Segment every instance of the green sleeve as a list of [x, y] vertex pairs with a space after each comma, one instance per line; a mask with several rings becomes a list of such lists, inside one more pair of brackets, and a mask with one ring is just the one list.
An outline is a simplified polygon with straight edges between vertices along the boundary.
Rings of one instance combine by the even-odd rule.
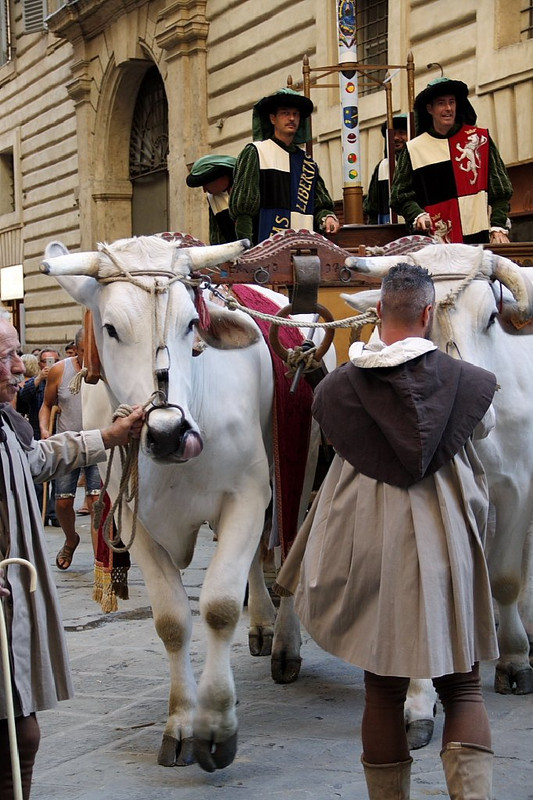
[[504, 163], [495, 144], [489, 136], [488, 202], [491, 209], [490, 223], [493, 226], [506, 228], [508, 216], [510, 208], [510, 201], [513, 191], [511, 183]]
[[406, 146], [400, 152], [397, 159], [391, 189], [390, 200], [391, 208], [403, 217], [408, 225], [412, 225], [416, 217], [425, 211], [416, 201], [416, 195], [413, 182], [413, 171], [409, 153]]
[[258, 216], [260, 208], [259, 163], [259, 158], [257, 150], [253, 144], [248, 144], [239, 156], [236, 163], [234, 181], [230, 195], [229, 208], [230, 214], [235, 223], [237, 238], [248, 238], [253, 244], [253, 221]]
[[363, 211], [367, 218], [367, 224], [377, 224], [378, 222], [379, 207], [378, 194], [378, 183], [379, 163], [376, 166], [373, 172], [369, 186], [368, 193], [363, 202]]

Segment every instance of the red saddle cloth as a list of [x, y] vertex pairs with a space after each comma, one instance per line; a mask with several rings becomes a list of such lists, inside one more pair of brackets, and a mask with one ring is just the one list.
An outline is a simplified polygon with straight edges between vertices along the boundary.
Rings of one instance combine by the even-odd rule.
[[[304, 480], [311, 425], [311, 406], [314, 392], [306, 380], [300, 380], [296, 392], [290, 395], [292, 376], [287, 376], [287, 365], [271, 348], [269, 340], [270, 322], [261, 320], [255, 320], [262, 332], [271, 354], [274, 380], [273, 426], [273, 444], [275, 479], [274, 484], [276, 513], [282, 557], [286, 556], [297, 533], [300, 501]], [[278, 306], [251, 286], [238, 284], [232, 286], [232, 292], [240, 303], [248, 308], [272, 315], [278, 312]], [[280, 326], [279, 340], [285, 349], [293, 349], [302, 344], [304, 340], [298, 328]]]

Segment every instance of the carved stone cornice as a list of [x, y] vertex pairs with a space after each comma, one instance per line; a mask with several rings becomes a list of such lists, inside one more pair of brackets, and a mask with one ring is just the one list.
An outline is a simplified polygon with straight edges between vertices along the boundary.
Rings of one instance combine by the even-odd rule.
[[173, 0], [158, 14], [158, 30], [155, 39], [159, 47], [166, 52], [167, 60], [182, 56], [189, 55], [194, 52], [205, 51], [209, 26], [206, 17], [206, 0]]
[[147, 0], [70, 0], [48, 17], [46, 21], [49, 30], [57, 36], [70, 42], [74, 42], [80, 39], [89, 39], [94, 37], [104, 30], [119, 17], [140, 6], [146, 4]]

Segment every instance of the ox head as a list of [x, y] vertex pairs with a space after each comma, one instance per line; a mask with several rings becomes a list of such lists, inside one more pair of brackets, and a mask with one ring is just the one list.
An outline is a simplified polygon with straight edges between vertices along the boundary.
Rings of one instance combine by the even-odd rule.
[[[413, 253], [399, 256], [375, 257], [348, 257], [345, 264], [350, 270], [379, 279], [385, 276], [391, 267], [401, 262], [413, 263], [427, 269], [435, 282], [436, 296], [436, 311], [432, 338], [441, 348], [466, 354], [468, 347], [457, 347], [457, 340], [479, 342], [480, 335], [486, 335], [497, 320], [505, 330], [511, 330], [508, 320], [513, 319], [515, 331], [533, 317], [533, 286], [526, 272], [508, 259], [498, 256], [483, 248], [460, 244], [433, 244]], [[379, 290], [370, 290], [351, 295], [341, 294], [342, 298], [352, 307], [362, 312], [375, 305], [380, 295]], [[507, 302], [503, 303], [494, 282], [499, 282], [508, 289]], [[488, 334], [486, 346], [491, 347]]]
[[248, 318], [202, 300], [192, 273], [236, 258], [249, 244], [247, 240], [211, 247], [180, 248], [179, 244], [156, 236], [148, 236], [117, 241], [110, 245], [100, 245], [98, 251], [72, 254], [58, 241], [47, 246], [41, 270], [54, 277], [77, 302], [90, 309], [93, 315], [94, 335], [101, 364], [101, 371], [114, 406], [139, 404], [147, 407], [147, 416], [141, 439], [142, 450], [158, 462], [184, 462], [199, 455], [204, 444], [192, 411], [192, 354], [195, 335], [202, 336], [211, 347], [225, 348], [246, 347], [258, 339], [258, 329]]

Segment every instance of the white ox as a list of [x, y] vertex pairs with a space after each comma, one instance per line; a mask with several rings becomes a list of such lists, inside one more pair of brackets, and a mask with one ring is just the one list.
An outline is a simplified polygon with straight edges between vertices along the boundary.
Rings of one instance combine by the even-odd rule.
[[[236, 696], [230, 662], [230, 648], [249, 579], [250, 648], [255, 655], [270, 653], [271, 646], [279, 682], [294, 680], [299, 668], [300, 632], [285, 598], [277, 615], [287, 623], [272, 641], [275, 611], [267, 591], [257, 552], [270, 495], [269, 449], [273, 387], [271, 356], [256, 324], [247, 315], [209, 303], [210, 323], [205, 331], [198, 322], [203, 307], [188, 280], [191, 270], [236, 258], [248, 242], [213, 247], [184, 249], [155, 235], [101, 245], [98, 253], [70, 254], [59, 242], [48, 245], [42, 267], [79, 303], [93, 311], [95, 336], [105, 379], [105, 411], [98, 410], [97, 419], [84, 418], [85, 427], [102, 427], [119, 404], [144, 404], [153, 396], [141, 437], [139, 469], [139, 518], [131, 553], [141, 569], [149, 593], [156, 629], [166, 648], [170, 666], [169, 714], [158, 759], [163, 766], [186, 765], [195, 760], [208, 772], [232, 763], [237, 745]], [[216, 532], [218, 541], [201, 590], [200, 607], [208, 639], [206, 662], [197, 688], [190, 662], [191, 613], [180, 573], [192, 559], [199, 527], [207, 520]], [[114, 458], [109, 494], [114, 499], [121, 478]], [[193, 342], [197, 333], [209, 345], [201, 355], [193, 358]], [[124, 510], [124, 527], [131, 530], [131, 512]], [[277, 294], [281, 306], [287, 301]]]
[[[390, 257], [347, 258], [346, 265], [354, 271], [383, 277], [392, 266], [400, 262], [414, 263], [428, 269], [435, 281], [436, 303], [432, 339], [444, 351], [495, 372], [500, 387], [494, 398], [495, 426], [488, 438], [475, 443], [488, 476], [491, 500], [494, 507], [494, 528], [489, 534], [486, 548], [492, 589], [499, 611], [498, 637], [500, 657], [496, 667], [495, 688], [497, 692], [523, 694], [533, 692], [533, 673], [529, 659], [530, 644], [524, 622], [533, 634], [532, 619], [521, 620], [518, 605], [522, 589], [522, 609], [531, 614], [531, 598], [524, 595], [531, 591], [531, 575], [526, 588], [528, 570], [525, 561], [525, 542], [533, 515], [533, 425], [531, 419], [531, 399], [533, 395], [533, 337], [525, 332], [532, 327], [516, 328], [509, 319], [514, 316], [518, 324], [533, 317], [533, 287], [525, 271], [512, 262], [481, 248], [458, 244], [438, 245], [428, 246], [412, 254]], [[406, 709], [407, 720], [431, 716], [435, 693], [425, 682], [417, 682], [417, 696], [411, 709]], [[376, 305], [380, 290], [341, 296], [353, 307], [362, 312]]]

